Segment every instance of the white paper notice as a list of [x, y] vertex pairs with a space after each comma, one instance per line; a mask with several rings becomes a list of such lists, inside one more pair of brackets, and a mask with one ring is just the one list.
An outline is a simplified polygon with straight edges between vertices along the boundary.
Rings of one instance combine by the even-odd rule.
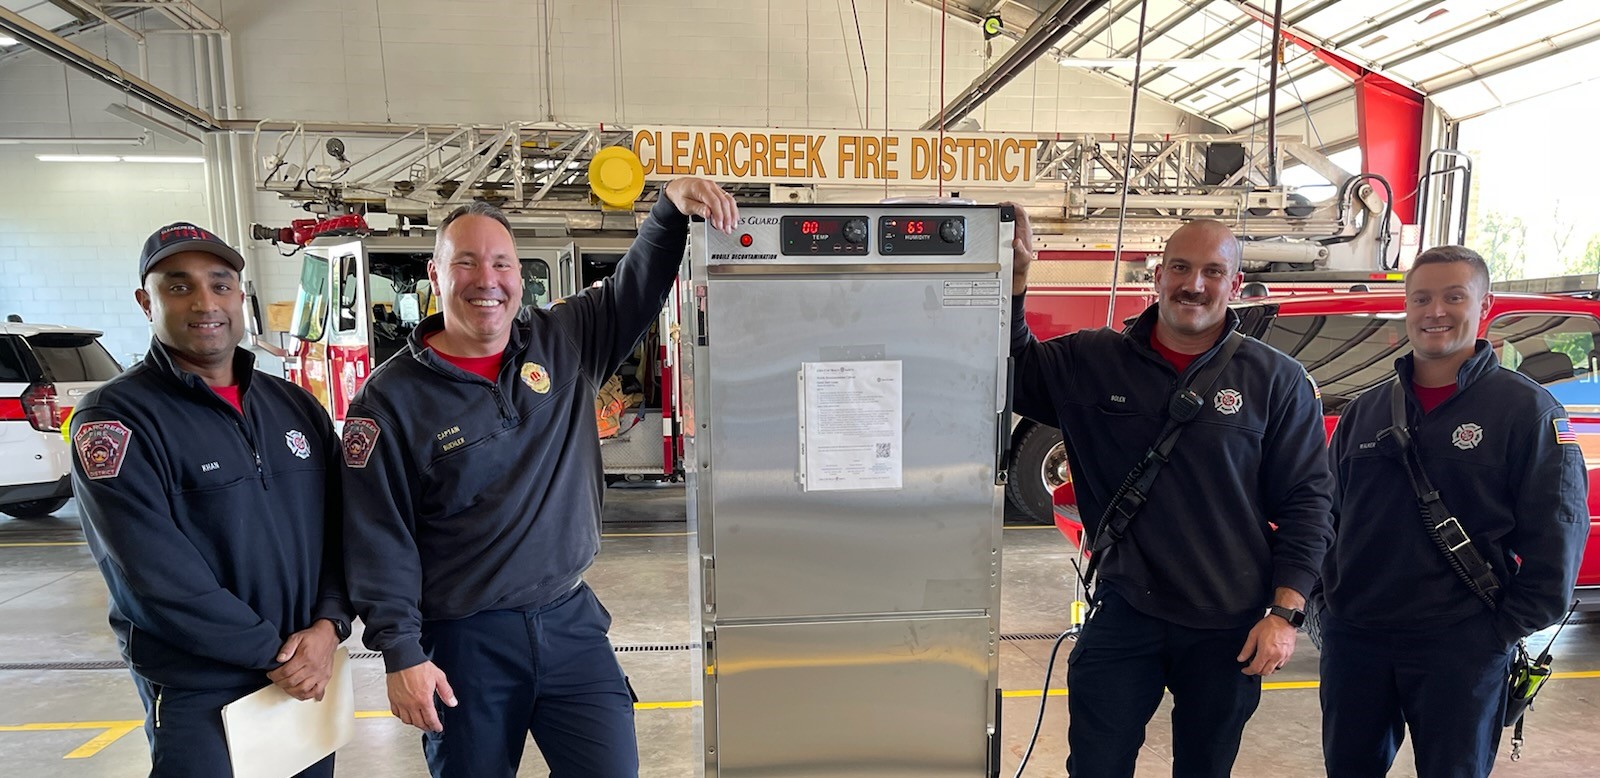
[[335, 653], [332, 677], [321, 702], [296, 700], [273, 684], [222, 707], [222, 720], [235, 778], [288, 778], [311, 766], [351, 741], [354, 731], [354, 695], [348, 648], [338, 647]]
[[901, 361], [803, 362], [801, 371], [802, 431], [802, 484], [806, 491], [896, 489], [902, 488], [903, 451], [902, 446], [902, 365]]

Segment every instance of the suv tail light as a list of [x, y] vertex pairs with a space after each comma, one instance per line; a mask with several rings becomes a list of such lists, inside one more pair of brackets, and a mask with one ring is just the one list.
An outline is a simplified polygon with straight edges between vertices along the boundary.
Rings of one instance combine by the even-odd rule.
[[37, 430], [44, 432], [59, 432], [61, 428], [67, 409], [59, 404], [54, 385], [47, 383], [38, 383], [28, 387], [21, 397], [21, 402], [26, 420]]

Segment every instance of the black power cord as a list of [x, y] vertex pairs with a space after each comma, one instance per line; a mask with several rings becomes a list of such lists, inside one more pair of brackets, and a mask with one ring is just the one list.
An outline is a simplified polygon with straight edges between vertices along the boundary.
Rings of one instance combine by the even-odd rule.
[[1050, 681], [1059, 648], [1068, 637], [1076, 635], [1080, 630], [1080, 625], [1073, 625], [1061, 634], [1054, 643], [1050, 652], [1043, 684], [1038, 714], [1027, 748], [1022, 757], [1013, 778], [1020, 778], [1028, 763], [1040, 735], [1048, 701], [1050, 688]]

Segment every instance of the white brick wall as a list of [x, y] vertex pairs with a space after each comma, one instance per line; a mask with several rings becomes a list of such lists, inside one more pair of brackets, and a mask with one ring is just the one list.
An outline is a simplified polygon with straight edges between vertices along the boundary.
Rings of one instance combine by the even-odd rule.
[[0, 315], [18, 313], [27, 321], [85, 326], [105, 331], [104, 345], [125, 365], [147, 349], [151, 331], [133, 296], [138, 285], [137, 258], [142, 241], [157, 227], [177, 220], [203, 220], [207, 212], [202, 166], [38, 162], [29, 148], [0, 146], [0, 237]]

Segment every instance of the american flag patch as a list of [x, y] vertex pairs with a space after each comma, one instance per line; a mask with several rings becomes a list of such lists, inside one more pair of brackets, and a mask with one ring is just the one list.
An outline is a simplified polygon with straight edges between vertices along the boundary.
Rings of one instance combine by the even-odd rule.
[[1578, 440], [1571, 427], [1569, 419], [1561, 418], [1552, 420], [1557, 444], [1569, 444], [1578, 445]]

